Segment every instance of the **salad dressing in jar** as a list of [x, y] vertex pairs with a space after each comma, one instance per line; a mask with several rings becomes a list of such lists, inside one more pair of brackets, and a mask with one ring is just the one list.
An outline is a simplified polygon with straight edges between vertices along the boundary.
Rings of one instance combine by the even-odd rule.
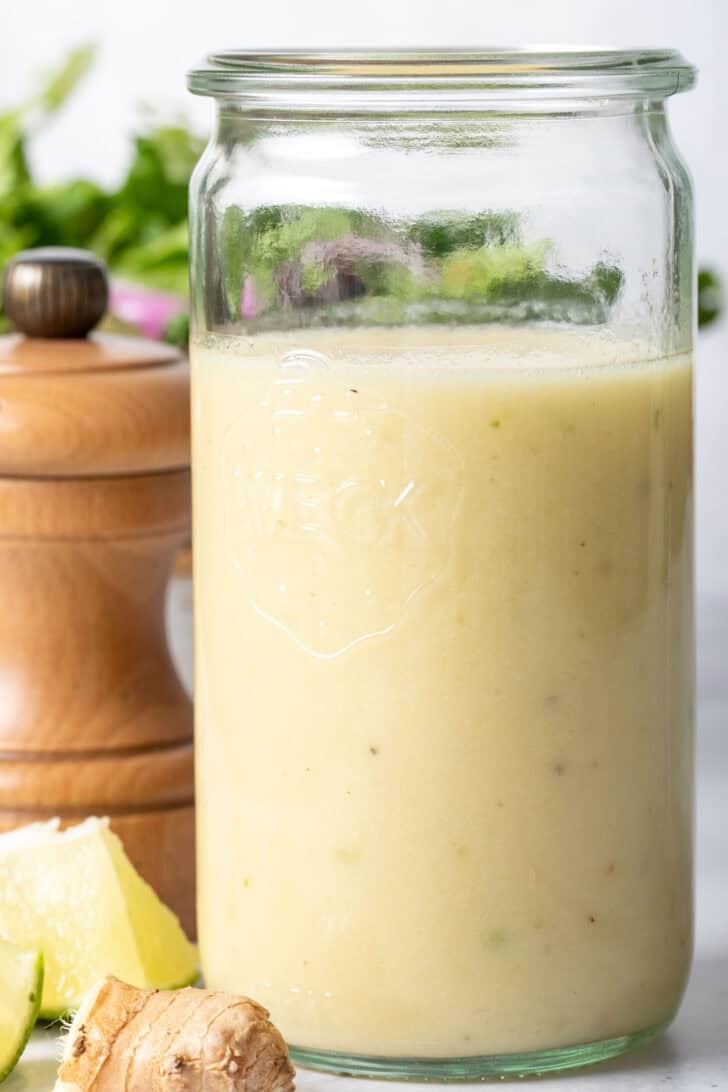
[[189, 79], [193, 90], [218, 97], [218, 126], [192, 184], [192, 362], [199, 925], [203, 970], [209, 986], [252, 995], [269, 1007], [300, 1063], [343, 1072], [395, 1077], [459, 1079], [546, 1071], [603, 1059], [640, 1044], [665, 1027], [677, 1008], [689, 969], [692, 924], [692, 225], [689, 181], [667, 133], [663, 99], [692, 81], [693, 70], [675, 53], [220, 55]]

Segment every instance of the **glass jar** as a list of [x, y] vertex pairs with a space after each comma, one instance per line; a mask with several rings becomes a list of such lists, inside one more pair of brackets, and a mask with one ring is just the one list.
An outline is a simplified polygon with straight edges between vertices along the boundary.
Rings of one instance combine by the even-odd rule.
[[204, 976], [211, 987], [251, 994], [269, 1007], [301, 1064], [353, 1074], [454, 1079], [549, 1071], [603, 1059], [641, 1044], [670, 1023], [684, 989], [691, 953], [693, 694], [691, 396], [693, 278], [691, 184], [669, 135], [664, 100], [694, 83], [694, 70], [676, 53], [220, 53], [188, 78], [191, 90], [217, 99], [216, 129], [191, 187], [193, 435], [199, 926]]

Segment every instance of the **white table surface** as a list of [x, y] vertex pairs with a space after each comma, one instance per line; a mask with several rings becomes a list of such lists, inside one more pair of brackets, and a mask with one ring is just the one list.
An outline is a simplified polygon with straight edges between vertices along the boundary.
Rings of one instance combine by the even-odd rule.
[[[695, 959], [688, 989], [678, 1017], [668, 1033], [639, 1052], [604, 1064], [562, 1075], [538, 1078], [538, 1084], [552, 1092], [657, 1092], [703, 1092], [728, 1089], [728, 602], [708, 601], [699, 612], [698, 679], [697, 923]], [[50, 1092], [55, 1078], [58, 1039], [52, 1030], [36, 1032], [20, 1064], [4, 1086], [3, 1092]], [[299, 1069], [296, 1085], [301, 1092], [392, 1092], [399, 1087], [407, 1092], [432, 1086], [403, 1085], [332, 1076]]]

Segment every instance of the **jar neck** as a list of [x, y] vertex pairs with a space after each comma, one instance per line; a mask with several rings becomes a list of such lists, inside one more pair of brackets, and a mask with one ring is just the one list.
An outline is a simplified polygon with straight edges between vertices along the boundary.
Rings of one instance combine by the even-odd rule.
[[485, 131], [497, 125], [573, 120], [581, 118], [607, 119], [665, 112], [666, 102], [664, 98], [623, 98], [619, 99], [587, 97], [557, 101], [510, 101], [500, 98], [490, 103], [480, 103], [476, 106], [462, 103], [460, 109], [438, 110], [423, 100], [420, 109], [398, 108], [394, 101], [389, 109], [352, 109], [340, 100], [327, 106], [318, 103], [259, 104], [255, 105], [229, 98], [216, 100], [216, 124], [220, 136], [224, 138], [226, 129], [233, 129], [238, 134], [244, 133], [246, 126], [305, 123], [316, 124], [347, 124], [364, 129], [367, 125], [391, 129], [420, 131], [431, 127], [436, 134], [453, 127]]
[[236, 152], [263, 139], [272, 140], [307, 135], [326, 139], [335, 133], [368, 147], [422, 148], [423, 144], [431, 150], [449, 154], [528, 144], [532, 146], [548, 139], [548, 135], [581, 127], [581, 139], [621, 142], [628, 131], [641, 133], [649, 140], [663, 139], [667, 131], [666, 103], [661, 98], [635, 101], [571, 102], [568, 109], [548, 110], [492, 110], [454, 114], [414, 114], [407, 112], [392, 112], [381, 116], [343, 112], [317, 113], [288, 110], [279, 113], [243, 108], [230, 100], [218, 100], [212, 139], [217, 146]]

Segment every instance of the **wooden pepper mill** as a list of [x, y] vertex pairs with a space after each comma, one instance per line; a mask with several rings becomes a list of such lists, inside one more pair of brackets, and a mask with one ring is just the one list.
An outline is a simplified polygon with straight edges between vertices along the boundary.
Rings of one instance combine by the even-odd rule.
[[21, 252], [5, 269], [3, 304], [19, 333], [0, 338], [0, 830], [58, 815], [68, 824], [90, 814], [108, 815], [135, 865], [194, 936], [194, 885], [192, 707], [171, 663], [165, 631], [165, 592], [175, 556], [189, 534], [190, 504], [188, 366], [171, 346], [139, 339], [89, 333], [105, 311], [109, 291], [104, 265], [88, 252], [51, 249]]

